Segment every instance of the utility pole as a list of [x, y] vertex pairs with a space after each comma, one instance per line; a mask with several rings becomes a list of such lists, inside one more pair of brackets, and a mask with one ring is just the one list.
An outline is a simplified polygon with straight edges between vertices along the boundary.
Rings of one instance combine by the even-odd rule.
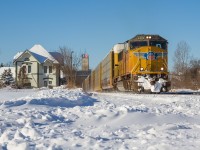
[[73, 62], [72, 55], [74, 52], [75, 51], [71, 51], [71, 70], [72, 72]]
[[73, 78], [73, 61], [72, 57], [73, 59], [72, 55], [74, 52], [75, 51], [71, 51], [71, 73], [70, 77], [71, 75], [70, 80], [71, 80], [70, 83], [71, 81], [71, 85], [72, 87], [74, 83]]

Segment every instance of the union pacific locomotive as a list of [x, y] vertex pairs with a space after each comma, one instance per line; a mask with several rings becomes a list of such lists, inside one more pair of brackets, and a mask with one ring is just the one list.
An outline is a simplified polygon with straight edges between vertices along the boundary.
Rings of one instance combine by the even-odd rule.
[[98, 65], [87, 78], [83, 81], [83, 90], [88, 91], [103, 91], [110, 90], [129, 91], [133, 91], [141, 93], [144, 92], [154, 92], [158, 93], [163, 91], [164, 92], [168, 91], [170, 87], [170, 83], [168, 79], [168, 56], [167, 58], [168, 50], [168, 44], [167, 40], [162, 37], [158, 35], [149, 35], [140, 34], [142, 35], [137, 35], [133, 38], [122, 43], [117, 44], [112, 48], [108, 54]]

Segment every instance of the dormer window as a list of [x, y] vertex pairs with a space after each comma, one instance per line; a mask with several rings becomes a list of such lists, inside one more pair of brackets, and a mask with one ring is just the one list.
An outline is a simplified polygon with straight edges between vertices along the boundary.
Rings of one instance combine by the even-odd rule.
[[28, 58], [24, 58], [24, 61], [30, 61], [30, 59]]

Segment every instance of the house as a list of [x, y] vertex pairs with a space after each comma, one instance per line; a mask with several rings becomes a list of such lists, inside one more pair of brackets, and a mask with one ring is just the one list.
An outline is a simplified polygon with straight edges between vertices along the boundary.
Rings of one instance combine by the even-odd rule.
[[15, 66], [16, 82], [19, 85], [27, 86], [32, 87], [37, 87], [37, 88], [50, 86], [52, 87], [59, 86], [60, 84], [60, 66], [62, 62], [62, 56], [60, 53], [56, 52], [49, 52], [40, 45], [34, 45], [32, 48], [16, 55], [13, 62]]

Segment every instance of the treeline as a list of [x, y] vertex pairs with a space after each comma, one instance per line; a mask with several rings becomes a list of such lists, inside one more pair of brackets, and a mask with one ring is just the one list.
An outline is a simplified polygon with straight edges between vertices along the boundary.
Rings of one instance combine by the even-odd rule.
[[9, 63], [0, 63], [0, 68], [3, 67], [9, 67], [13, 66], [13, 63], [11, 62], [7, 62]]
[[194, 57], [190, 55], [190, 48], [188, 44], [184, 41], [182, 41], [177, 44], [177, 47], [175, 51], [173, 60], [174, 62], [174, 66], [172, 74], [171, 72], [171, 77], [172, 89], [178, 89], [176, 88], [185, 89], [191, 89], [196, 90], [200, 89], [200, 59], [198, 58], [194, 58]]

